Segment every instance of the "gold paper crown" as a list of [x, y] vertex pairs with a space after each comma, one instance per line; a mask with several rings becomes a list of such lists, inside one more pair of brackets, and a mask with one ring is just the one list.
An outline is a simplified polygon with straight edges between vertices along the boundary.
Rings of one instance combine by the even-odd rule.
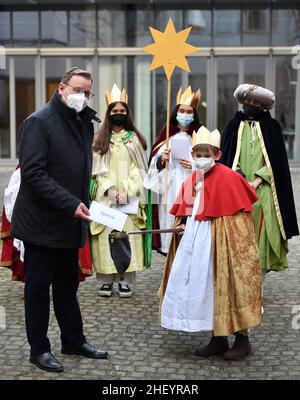
[[122, 91], [120, 90], [116, 84], [114, 84], [112, 89], [110, 93], [107, 91], [106, 90], [105, 95], [107, 106], [112, 103], [117, 102], [122, 102], [126, 103], [128, 102], [128, 98], [126, 90], [123, 87]]
[[191, 91], [191, 86], [188, 86], [186, 90], [182, 93], [182, 87], [180, 87], [180, 88], [177, 95], [176, 102], [177, 105], [182, 104], [188, 105], [193, 107], [195, 109], [197, 108], [200, 102], [201, 96], [201, 91], [199, 88], [195, 93]]
[[205, 126], [201, 126], [198, 130], [197, 132], [193, 131], [192, 142], [192, 147], [193, 147], [199, 144], [207, 144], [220, 148], [221, 137], [220, 133], [216, 128], [214, 131], [210, 132]]

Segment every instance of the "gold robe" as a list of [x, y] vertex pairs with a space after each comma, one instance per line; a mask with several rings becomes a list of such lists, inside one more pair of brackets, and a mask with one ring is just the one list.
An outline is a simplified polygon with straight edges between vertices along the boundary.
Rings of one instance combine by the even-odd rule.
[[[261, 307], [262, 303], [261, 288], [261, 272], [255, 235], [253, 220], [250, 213], [243, 212], [239, 212], [231, 216], [224, 216], [213, 219], [211, 225], [214, 286], [214, 336], [227, 336], [235, 332], [247, 329], [255, 326], [261, 323]], [[173, 235], [170, 245], [161, 285], [159, 291], [160, 304], [159, 313], [160, 318], [161, 306], [166, 289], [170, 272], [179, 242], [179, 235]], [[175, 221], [175, 226], [179, 226], [181, 218], [177, 217]]]

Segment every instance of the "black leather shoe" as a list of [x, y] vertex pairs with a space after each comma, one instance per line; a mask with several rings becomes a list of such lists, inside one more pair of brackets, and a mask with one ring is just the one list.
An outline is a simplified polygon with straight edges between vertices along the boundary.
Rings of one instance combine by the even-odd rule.
[[59, 363], [59, 362], [50, 352], [46, 352], [38, 355], [31, 355], [29, 361], [36, 366], [41, 369], [50, 372], [62, 372], [63, 370], [63, 365]]
[[106, 351], [99, 349], [97, 349], [93, 347], [86, 342], [80, 346], [76, 348], [62, 348], [61, 351], [62, 354], [73, 355], [80, 355], [89, 358], [100, 359], [104, 359], [108, 357], [108, 353]]
[[196, 356], [203, 357], [209, 357], [215, 355], [221, 355], [228, 351], [229, 349], [228, 339], [229, 338], [225, 337], [212, 336], [211, 340], [210, 340], [209, 344], [199, 349], [196, 349], [195, 354]]

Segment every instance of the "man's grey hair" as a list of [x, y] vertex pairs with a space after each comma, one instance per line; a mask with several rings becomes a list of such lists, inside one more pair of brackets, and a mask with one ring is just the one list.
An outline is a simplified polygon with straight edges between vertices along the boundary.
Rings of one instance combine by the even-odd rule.
[[62, 83], [64, 84], [68, 83], [73, 76], [77, 75], [82, 76], [89, 80], [91, 80], [91, 82], [93, 82], [91, 73], [78, 67], [71, 67], [70, 69], [65, 72], [61, 80]]

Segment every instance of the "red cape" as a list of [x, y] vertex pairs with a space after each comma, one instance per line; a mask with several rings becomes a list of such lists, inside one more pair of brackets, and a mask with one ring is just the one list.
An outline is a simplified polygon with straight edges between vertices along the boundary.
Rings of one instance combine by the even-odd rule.
[[[201, 201], [195, 220], [209, 220], [216, 217], [233, 215], [240, 211], [250, 212], [252, 209], [252, 204], [257, 201], [258, 196], [249, 184], [240, 174], [225, 166], [217, 163], [213, 168], [204, 175], [204, 197], [202, 194], [201, 198], [204, 202], [204, 206]], [[197, 169], [191, 175], [182, 185], [177, 197], [170, 211], [171, 214], [177, 216], [191, 216], [192, 212], [195, 195], [195, 186], [200, 177], [200, 173]], [[202, 208], [202, 212], [198, 211]]]

